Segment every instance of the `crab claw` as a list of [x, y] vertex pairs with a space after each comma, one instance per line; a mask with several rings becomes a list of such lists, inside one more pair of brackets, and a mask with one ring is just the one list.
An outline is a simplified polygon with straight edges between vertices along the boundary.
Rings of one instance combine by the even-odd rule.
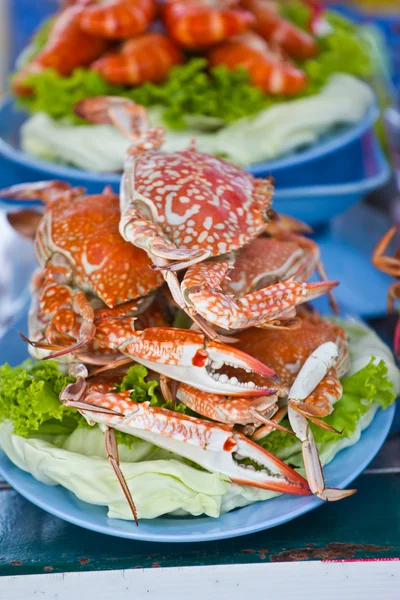
[[[236, 443], [235, 453], [233, 459], [235, 466], [228, 476], [236, 483], [258, 487], [284, 493], [299, 495], [310, 495], [310, 490], [307, 481], [300, 475], [282, 461], [258, 445], [241, 434], [235, 433], [233, 439]], [[261, 471], [255, 467], [251, 468], [252, 465], [245, 466], [235, 461], [239, 458], [249, 459], [257, 465], [261, 466]]]
[[[309, 495], [310, 491], [307, 481], [300, 475], [276, 457], [241, 434], [234, 431], [233, 427], [192, 417], [166, 409], [149, 406], [148, 402], [136, 403], [129, 398], [129, 392], [104, 394], [93, 391], [86, 396], [86, 409], [80, 408], [80, 412], [89, 420], [116, 429], [152, 443], [188, 459], [209, 471], [223, 474], [235, 483], [266, 489], [281, 493], [300, 495]], [[103, 412], [97, 412], [103, 408], [122, 413], [123, 417]]]
[[304, 465], [312, 493], [322, 500], [329, 501], [335, 501], [345, 498], [354, 494], [356, 490], [344, 490], [333, 488], [328, 488], [325, 483], [322, 466], [320, 460], [316, 443], [312, 432], [307, 420], [299, 409], [295, 410], [296, 404], [300, 403], [308, 397], [337, 361], [338, 357], [338, 347], [332, 342], [326, 342], [313, 351], [307, 359], [298, 374], [288, 394], [288, 415], [290, 423], [297, 437], [301, 441]]
[[136, 149], [143, 151], [150, 150], [155, 150], [162, 145], [165, 131], [163, 128], [149, 128], [148, 115], [146, 110], [143, 106], [137, 105], [128, 99], [120, 97], [108, 96], [96, 96], [98, 97], [87, 98], [82, 100], [75, 105], [74, 110], [75, 114], [93, 124], [113, 124], [127, 137], [139, 143]]
[[304, 284], [306, 290], [304, 294], [305, 296], [303, 302], [309, 302], [319, 297], [329, 293], [329, 292], [340, 283], [337, 281], [322, 281], [320, 282], [316, 282]]
[[[151, 328], [131, 333], [130, 339], [118, 346], [119, 350], [141, 364], [154, 371], [182, 383], [186, 383], [202, 391], [228, 396], [264, 396], [276, 392], [265, 385], [259, 386], [249, 379], [249, 373], [254, 373], [266, 378], [279, 379], [274, 371], [249, 355], [231, 346], [215, 341], [208, 341], [202, 333], [196, 331], [173, 328]], [[223, 371], [228, 370], [231, 374], [232, 369], [237, 369], [236, 375], [232, 377]]]

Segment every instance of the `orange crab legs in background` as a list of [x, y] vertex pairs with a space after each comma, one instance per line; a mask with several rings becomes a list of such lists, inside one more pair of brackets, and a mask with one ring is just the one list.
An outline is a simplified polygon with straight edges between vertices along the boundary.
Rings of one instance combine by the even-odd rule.
[[150, 293], [161, 285], [162, 277], [150, 268], [149, 260], [144, 252], [123, 240], [118, 231], [120, 214], [118, 196], [107, 187], [101, 195], [86, 195], [82, 188], [73, 188], [66, 182], [46, 181], [19, 185], [0, 191], [0, 197], [28, 200], [42, 200], [45, 204], [44, 214], [39, 221], [36, 213], [23, 211], [21, 219], [15, 216], [9, 220], [27, 235], [35, 237], [34, 246], [41, 268], [34, 276], [32, 282], [32, 302], [29, 327], [38, 358], [42, 356], [41, 350], [49, 350], [53, 346], [59, 346], [59, 356], [78, 350], [95, 338], [96, 320], [111, 317], [131, 317], [144, 311], [152, 300]]
[[[397, 279], [400, 279], [400, 249], [396, 250], [393, 256], [389, 256], [385, 254], [390, 244], [398, 231], [398, 226], [393, 226], [382, 238], [378, 243], [373, 254], [372, 261], [375, 267], [387, 274]], [[396, 281], [389, 287], [387, 304], [389, 314], [392, 314], [394, 310], [395, 302], [400, 300], [400, 281]], [[394, 339], [394, 348], [397, 359], [400, 360], [400, 320], [399, 320], [396, 327]]]
[[256, 21], [254, 29], [260, 35], [273, 47], [281, 49], [290, 56], [297, 59], [305, 59], [310, 58], [316, 55], [318, 51], [318, 44], [309, 33], [300, 29], [292, 23], [279, 15], [279, 2], [273, 2], [266, 0], [241, 0], [241, 5], [253, 14]]
[[55, 17], [47, 42], [44, 47], [12, 80], [12, 89], [18, 95], [31, 95], [31, 89], [24, 83], [27, 77], [44, 69], [53, 69], [62, 76], [69, 76], [75, 68], [88, 65], [102, 55], [109, 45], [109, 41], [101, 37], [84, 32], [80, 27], [79, 19], [84, 9], [80, 4], [74, 4], [62, 10]]
[[177, 43], [186, 48], [197, 49], [208, 47], [244, 31], [254, 24], [255, 20], [251, 13], [238, 7], [238, 0], [165, 0], [163, 10], [163, 19], [169, 34]]
[[156, 33], [147, 33], [124, 42], [118, 53], [109, 54], [100, 58], [91, 65], [91, 69], [96, 71], [108, 81], [114, 84], [127, 85], [140, 85], [146, 81], [159, 82], [164, 79], [173, 66], [183, 62], [183, 56], [178, 47], [164, 35]]
[[305, 73], [276, 51], [272, 49], [262, 37], [253, 32], [246, 32], [222, 43], [209, 51], [208, 58], [211, 67], [221, 65], [231, 70], [235, 70], [240, 67], [245, 67], [253, 84], [268, 94], [284, 95], [288, 96], [297, 94], [307, 86], [307, 79]]
[[89, 34], [100, 36], [103, 38], [118, 39], [133, 37], [146, 31], [155, 17], [156, 9], [156, 0], [77, 0], [77, 4], [83, 6], [78, 21], [81, 29]]
[[[337, 282], [308, 283], [289, 281], [269, 286], [236, 300], [217, 290], [234, 264], [232, 252], [241, 248], [266, 230], [269, 219], [268, 214], [271, 205], [272, 185], [269, 180], [256, 179], [238, 167], [196, 150], [192, 146], [187, 151], [170, 153], [158, 151], [163, 141], [164, 130], [157, 128], [149, 128], [145, 109], [125, 99], [108, 97], [100, 97], [81, 101], [76, 108], [76, 113], [92, 122], [114, 123], [133, 141], [126, 156], [120, 196], [121, 212], [120, 232], [125, 239], [146, 251], [156, 267], [161, 270], [175, 300], [210, 336], [217, 336], [207, 321], [228, 331], [293, 319], [297, 305], [329, 292]], [[181, 285], [174, 271], [188, 268]]]

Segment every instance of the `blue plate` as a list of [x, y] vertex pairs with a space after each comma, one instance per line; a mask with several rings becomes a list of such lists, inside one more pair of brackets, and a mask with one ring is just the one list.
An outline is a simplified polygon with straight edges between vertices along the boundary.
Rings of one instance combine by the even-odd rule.
[[[223, 515], [217, 519], [206, 517], [158, 518], [154, 520], [142, 520], [137, 528], [133, 522], [107, 518], [106, 508], [79, 501], [71, 492], [59, 486], [48, 486], [36, 480], [29, 474], [19, 469], [8, 459], [4, 453], [0, 451], [0, 473], [8, 483], [27, 499], [48, 512], [64, 520], [88, 529], [114, 536], [153, 542], [191, 542], [216, 540], [244, 535], [280, 525], [322, 505], [322, 501], [314, 497], [281, 496], [264, 502], [259, 502], [247, 507]], [[395, 407], [393, 406], [385, 411], [378, 411], [370, 427], [365, 430], [357, 444], [339, 453], [336, 457], [325, 469], [327, 485], [342, 488], [347, 487], [365, 468], [375, 456], [386, 439], [394, 417]], [[26, 316], [9, 330], [2, 340], [0, 348], [0, 364], [7, 360], [12, 364], [16, 364], [27, 357], [25, 345], [17, 334], [17, 329], [25, 329]]]
[[[57, 164], [31, 157], [20, 149], [19, 132], [22, 124], [26, 118], [26, 113], [17, 109], [12, 101], [9, 100], [0, 105], [0, 153], [21, 170], [19, 181], [33, 181], [44, 177], [68, 180], [75, 185], [84, 185], [92, 194], [101, 191], [105, 185], [112, 185], [116, 190], [119, 186], [120, 174], [100, 174]], [[306, 163], [317, 162], [327, 156], [344, 148], [356, 141], [371, 128], [380, 113], [377, 106], [373, 105], [359, 122], [353, 125], [339, 127], [324, 136], [314, 145], [276, 160], [256, 164], [246, 168], [249, 172], [257, 176], [280, 175], [280, 182], [290, 184], [291, 178], [289, 174], [292, 168], [302, 166]], [[308, 178], [308, 183], [313, 182], [312, 171]], [[321, 174], [321, 165], [317, 164], [317, 172]], [[286, 172], [288, 177], [283, 177]]]

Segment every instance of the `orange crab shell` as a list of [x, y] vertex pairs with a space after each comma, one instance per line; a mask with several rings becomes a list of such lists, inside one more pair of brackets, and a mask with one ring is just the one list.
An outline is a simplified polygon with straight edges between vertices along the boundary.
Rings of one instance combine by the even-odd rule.
[[257, 179], [238, 167], [204, 153], [190, 149], [185, 151], [171, 153], [153, 152], [137, 157], [135, 176], [135, 189], [149, 200], [153, 221], [160, 226], [176, 246], [194, 249], [208, 249], [213, 257], [241, 247], [266, 229], [267, 221], [267, 213], [270, 207], [273, 187], [269, 180]]
[[[248, 329], [235, 336], [239, 339], [238, 347], [272, 369], [279, 375], [282, 385], [287, 386], [291, 385], [304, 362], [317, 347], [326, 342], [334, 342], [340, 346], [346, 344], [346, 335], [342, 328], [336, 325], [328, 323], [319, 317], [302, 318], [301, 327], [295, 330], [259, 329]], [[344, 371], [348, 368], [346, 363]], [[347, 351], [343, 354], [347, 357]]]
[[315, 268], [315, 264], [310, 253], [308, 258], [295, 240], [259, 237], [241, 249], [236, 258], [234, 267], [227, 278], [223, 283], [222, 288], [224, 292], [238, 296], [251, 292], [260, 287], [282, 281], [291, 276], [296, 264], [303, 276], [300, 280], [307, 280], [312, 274]]
[[107, 306], [112, 307], [147, 294], [161, 285], [162, 281], [161, 275], [150, 268], [150, 262], [145, 252], [122, 239], [118, 229], [120, 217], [119, 202], [118, 196], [109, 190], [100, 195], [71, 195], [68, 191], [62, 198], [58, 195], [56, 201], [49, 203], [46, 207], [44, 217], [39, 226], [37, 241], [38, 245], [46, 246], [46, 239], [50, 236], [49, 244], [53, 252], [58, 252], [66, 256], [73, 266], [73, 278], [77, 285], [84, 290], [93, 292], [100, 297]]

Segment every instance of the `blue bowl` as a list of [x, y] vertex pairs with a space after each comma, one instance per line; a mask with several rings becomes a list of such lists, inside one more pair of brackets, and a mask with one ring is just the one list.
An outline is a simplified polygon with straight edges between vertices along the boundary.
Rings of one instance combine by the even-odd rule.
[[[247, 168], [248, 172], [261, 177], [273, 175], [276, 189], [275, 200], [278, 210], [306, 221], [313, 226], [326, 222], [352, 205], [372, 190], [384, 183], [389, 176], [389, 168], [376, 140], [369, 141], [369, 153], [366, 148], [366, 142], [372, 137], [368, 134], [379, 112], [376, 106], [372, 106], [360, 122], [354, 125], [340, 128], [322, 137], [320, 141], [312, 146], [277, 160], [257, 164]], [[60, 165], [31, 157], [20, 149], [19, 138], [20, 127], [26, 118], [26, 113], [17, 109], [12, 101], [8, 100], [0, 106], [0, 153], [7, 162], [7, 168], [0, 176], [0, 185], [5, 186], [26, 181], [36, 181], [42, 179], [61, 179], [69, 181], [73, 185], [85, 186], [89, 193], [99, 193], [106, 185], [110, 185], [118, 192], [120, 181], [120, 174], [113, 173], [101, 174]], [[371, 165], [365, 164], [370, 154]]]
[[[306, 173], [294, 171], [290, 187], [282, 187], [277, 184], [274, 196], [274, 206], [279, 212], [290, 215], [306, 222], [314, 228], [328, 222], [334, 217], [342, 213], [373, 191], [387, 182], [390, 176], [390, 168], [378, 141], [372, 132], [368, 132], [360, 139], [340, 151], [340, 160], [338, 154], [326, 160], [330, 163], [330, 170], [315, 172], [315, 178], [312, 185], [306, 185]], [[279, 182], [279, 174], [275, 178]]]
[[[100, 174], [65, 166], [31, 157], [20, 149], [19, 131], [21, 126], [27, 117], [26, 113], [17, 109], [13, 101], [7, 100], [0, 107], [0, 153], [21, 169], [32, 172], [31, 179], [35, 175], [40, 178], [44, 176], [68, 180], [73, 184], [86, 185], [91, 192], [99, 191], [105, 185], [119, 186], [120, 174], [110, 173]], [[371, 128], [380, 113], [377, 106], [373, 105], [359, 122], [353, 125], [338, 127], [333, 131], [321, 137], [319, 141], [311, 146], [285, 156], [279, 159], [255, 164], [248, 167], [247, 171], [258, 177], [279, 176], [279, 185], [288, 184], [292, 178], [292, 170], [296, 168], [304, 173], [304, 165], [316, 162], [312, 171], [308, 171], [308, 183], [314, 182], [314, 178], [321, 170], [321, 165], [318, 161], [325, 159], [330, 155], [343, 149], [360, 139], [363, 134]], [[92, 188], [97, 185], [97, 189]]]
[[[357, 142], [366, 132], [372, 128], [379, 115], [379, 107], [374, 103], [360, 121], [352, 125], [340, 126], [321, 136], [318, 142], [312, 145], [277, 159], [251, 165], [245, 170], [258, 177], [279, 176], [278, 185], [289, 185], [295, 171], [304, 172], [304, 167], [307, 163], [307, 183], [313, 183], [315, 176], [329, 175], [332, 153], [338, 153], [349, 148], [352, 144]], [[343, 159], [337, 155], [338, 161]]]

